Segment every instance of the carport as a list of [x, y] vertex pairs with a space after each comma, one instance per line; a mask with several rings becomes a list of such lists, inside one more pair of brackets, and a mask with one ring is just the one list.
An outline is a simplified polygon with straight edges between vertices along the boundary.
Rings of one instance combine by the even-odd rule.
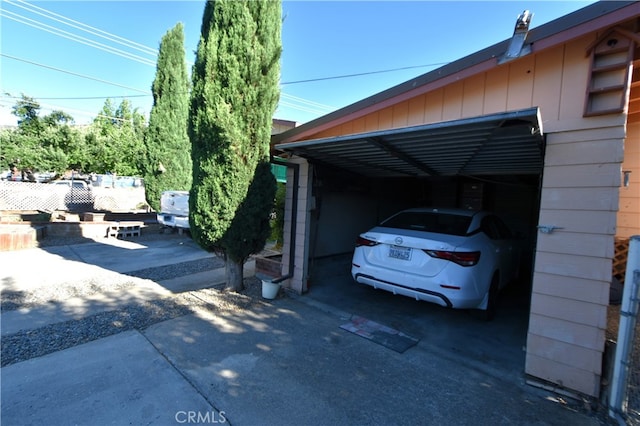
[[493, 114], [477, 117], [390, 130], [280, 144], [276, 148], [305, 158], [314, 164], [332, 167], [370, 178], [464, 176], [503, 175], [540, 175], [543, 166], [544, 140], [538, 107], [517, 111]]
[[[308, 263], [313, 267], [315, 259], [331, 256], [351, 254], [356, 236], [389, 215], [403, 208], [425, 206], [483, 208], [505, 213], [505, 219], [519, 234], [528, 239], [529, 248], [534, 243], [539, 201], [539, 187], [544, 155], [544, 138], [538, 107], [521, 110], [398, 129], [280, 144], [277, 149], [308, 160], [311, 189]], [[321, 272], [309, 269], [310, 283]]]
[[525, 274], [525, 281], [507, 290], [501, 299], [498, 316], [492, 324], [483, 323], [473, 312], [455, 311], [355, 284], [350, 275], [350, 262], [356, 236], [399, 209], [424, 205], [447, 207], [485, 208], [505, 213], [505, 218], [525, 237], [530, 249], [523, 270], [531, 272], [539, 204], [539, 192], [544, 160], [545, 140], [539, 108], [520, 110], [410, 127], [280, 144], [276, 148], [295, 158], [304, 158], [309, 168], [307, 184], [310, 189], [309, 209], [307, 277], [302, 290], [312, 298], [347, 313], [364, 316], [396, 328], [419, 339], [428, 338], [429, 344], [455, 351], [497, 367], [504, 367], [518, 374], [523, 367], [532, 274]]
[[356, 235], [398, 210], [416, 205], [482, 208], [498, 212], [512, 228], [528, 239], [532, 261], [530, 303], [520, 309], [528, 311], [525, 374], [545, 382], [592, 396], [600, 395], [606, 323], [615, 239], [638, 233], [636, 172], [638, 131], [638, 17], [640, 13], [638, 2], [598, 2], [583, 9], [529, 31], [521, 50], [510, 55], [513, 37], [273, 137], [274, 150], [288, 154], [289, 178], [282, 271], [287, 271], [284, 285], [297, 292], [314, 291], [321, 277], [316, 266], [324, 259], [351, 253]]

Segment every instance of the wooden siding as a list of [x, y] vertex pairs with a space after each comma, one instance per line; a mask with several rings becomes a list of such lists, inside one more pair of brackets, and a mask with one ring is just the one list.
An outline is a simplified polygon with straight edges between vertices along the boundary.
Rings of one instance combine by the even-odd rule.
[[627, 124], [627, 135], [624, 147], [624, 160], [622, 164], [622, 171], [630, 172], [628, 186], [621, 185], [619, 193], [620, 204], [619, 202], [618, 222], [616, 234], [617, 238], [628, 238], [634, 235], [640, 235], [640, 117], [636, 113], [631, 120], [636, 120]]
[[409, 126], [447, 121], [527, 108], [535, 106], [540, 107], [545, 129], [549, 124], [552, 128], [565, 120], [574, 120], [588, 127], [592, 127], [582, 116], [585, 89], [588, 79], [589, 59], [585, 54], [586, 47], [594, 40], [594, 36], [579, 39], [567, 44], [503, 64], [488, 71], [453, 83], [446, 86], [398, 103], [359, 118], [310, 135], [303, 139], [312, 139], [400, 128]]
[[[539, 233], [534, 273], [530, 322], [527, 341], [526, 373], [596, 397], [599, 393], [600, 363], [584, 363], [580, 365], [571, 360], [573, 355], [582, 354], [586, 359], [601, 358], [604, 350], [604, 340], [616, 218], [619, 202], [620, 172], [625, 136], [624, 127], [618, 117], [612, 117], [607, 127], [604, 120], [598, 121], [599, 128], [568, 130], [547, 135], [547, 149], [541, 196], [540, 226], [554, 226], [559, 228], [551, 233]], [[573, 116], [570, 108], [565, 108], [570, 121], [576, 123], [582, 122]]]

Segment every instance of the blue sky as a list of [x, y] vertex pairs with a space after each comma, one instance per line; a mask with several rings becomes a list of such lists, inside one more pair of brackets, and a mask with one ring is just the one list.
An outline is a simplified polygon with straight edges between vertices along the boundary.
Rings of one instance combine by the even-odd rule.
[[[531, 29], [593, 3], [588, 1], [285, 1], [283, 5], [283, 53], [281, 61], [281, 101], [274, 117], [303, 123], [511, 37], [517, 17], [526, 9], [533, 13]], [[78, 123], [89, 123], [109, 97], [117, 104], [126, 97], [141, 113], [148, 115], [152, 105], [150, 88], [155, 75], [155, 53], [163, 35], [178, 22], [184, 23], [186, 59], [192, 64], [199, 37], [204, 1], [41, 1], [1, 0], [0, 8], [0, 125], [16, 123], [10, 109], [22, 93], [39, 101], [44, 115], [52, 109], [60, 109], [72, 115]]]

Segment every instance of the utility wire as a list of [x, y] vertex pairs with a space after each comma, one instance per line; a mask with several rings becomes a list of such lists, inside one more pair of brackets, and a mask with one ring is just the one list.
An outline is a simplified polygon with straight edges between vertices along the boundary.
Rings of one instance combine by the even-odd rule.
[[[284, 99], [289, 99], [293, 102], [288, 102], [285, 100], [281, 100], [281, 105], [307, 112], [316, 113], [325, 113], [335, 109], [334, 107], [307, 100], [291, 95], [284, 93], [280, 93]], [[99, 96], [69, 97], [44, 97], [32, 96], [40, 100], [87, 100], [113, 98], [149, 97], [153, 95], [148, 94], [136, 95]], [[53, 69], [60, 72], [69, 73], [72, 72], [37, 63], [5, 54], [0, 55], [8, 58], [25, 62], [38, 66]], [[79, 75], [79, 76], [129, 89], [128, 87], [87, 76]], [[137, 89], [131, 89], [143, 92], [145, 91]], [[11, 98], [19, 99], [17, 96]], [[303, 105], [296, 105], [296, 102]], [[78, 75], [74, 73], [72, 75]]]
[[311, 108], [290, 103], [286, 101], [280, 101], [279, 106], [286, 107], [294, 108], [299, 110], [301, 111], [319, 114], [323, 114], [327, 112], [327, 111], [318, 110]]
[[86, 38], [34, 20], [5, 10], [0, 10], [0, 15], [12, 20], [50, 33], [98, 49], [147, 65], [156, 66], [156, 62], [152, 60], [115, 48], [106, 45]]
[[[157, 55], [157, 51], [143, 45], [107, 32], [63, 16], [20, 0], [16, 2], [9, 0], [4, 2], [60, 23], [89, 33], [132, 48], [131, 44], [143, 47], [145, 53], [152, 52]], [[43, 30], [65, 38], [122, 56], [140, 62], [151, 65], [151, 62], [145, 58], [125, 52], [92, 40], [79, 36], [12, 12], [0, 10], [0, 14], [17, 22]], [[283, 93], [282, 94], [283, 99], [288, 97], [292, 102], [283, 101], [282, 105], [303, 111], [321, 114], [336, 109], [333, 107]], [[22, 60], [28, 63], [63, 72], [73, 75], [78, 75], [76, 73], [18, 58], [12, 57], [13, 59]], [[94, 78], [89, 76], [79, 75], [84, 78], [94, 79], [95, 81], [105, 82], [104, 80]], [[113, 39], [125, 40], [125, 44]], [[63, 21], [64, 19], [73, 23], [73, 25]], [[96, 32], [105, 34], [108, 36], [102, 36]], [[90, 30], [86, 30], [80, 27], [90, 28]], [[110, 83], [121, 87], [118, 83]], [[301, 103], [304, 106], [300, 106], [295, 103]], [[143, 49], [134, 48], [143, 52]], [[38, 12], [43, 10], [45, 13]]]
[[22, 0], [13, 1], [9, 0], [5, 0], [5, 3], [15, 6], [44, 17], [64, 24], [119, 44], [139, 51], [150, 55], [157, 56], [158, 54], [158, 50], [102, 30], [64, 16], [26, 2]]
[[288, 98], [293, 101], [298, 102], [323, 109], [328, 110], [332, 110], [336, 109], [335, 107], [323, 104], [308, 100], [281, 92], [282, 97], [287, 98]]
[[301, 80], [286, 82], [282, 82], [281, 85], [287, 85], [303, 83], [322, 81], [355, 77], [384, 73], [392, 72], [411, 69], [445, 65], [448, 63], [445, 62], [441, 63], [437, 63], [421, 65], [402, 67], [384, 70], [373, 71], [360, 73], [351, 74], [318, 78]]
[[[149, 97], [153, 95], [148, 94], [146, 95], [128, 95], [106, 96], [98, 96], [76, 97], [45, 97], [31, 96], [35, 99], [42, 100], [91, 100], [111, 98], [124, 98], [145, 97]], [[9, 98], [18, 99], [23, 99], [15, 96], [8, 96]]]
[[[105, 39], [137, 50], [150, 55], [157, 55], [157, 50], [127, 39], [55, 13], [20, 0], [15, 1], [4, 0], [4, 2], [66, 25]], [[37, 28], [74, 41], [148, 65], [156, 65], [153, 61], [68, 32], [17, 14], [0, 9], [0, 14], [17, 22]], [[287, 85], [356, 77], [419, 68], [442, 65], [447, 63], [430, 64], [404, 67], [344, 75], [332, 76], [285, 82], [280, 85]], [[294, 108], [302, 111], [321, 114], [336, 109], [333, 107], [283, 93], [281, 97], [303, 104], [304, 106], [285, 101], [280, 102], [282, 106]], [[152, 96], [148, 92], [108, 81], [46, 65], [4, 54], [0, 54], [5, 57], [76, 76], [144, 93], [146, 95], [131, 95], [130, 97]], [[77, 99], [97, 99], [102, 97], [76, 98]], [[75, 99], [73, 98], [45, 98], [49, 99]], [[16, 16], [20, 19], [7, 15], [7, 13]], [[27, 20], [34, 23], [25, 22], [19, 19]], [[71, 24], [62, 20], [70, 21]]]
[[0, 56], [19, 61], [27, 63], [33, 65], [49, 69], [68, 74], [87, 79], [111, 85], [119, 87], [124, 88], [138, 92], [147, 94], [150, 92], [147, 90], [143, 90], [123, 85], [105, 80], [100, 79], [89, 76], [58, 68], [39, 63], [9, 55], [4, 53], [0, 53]]

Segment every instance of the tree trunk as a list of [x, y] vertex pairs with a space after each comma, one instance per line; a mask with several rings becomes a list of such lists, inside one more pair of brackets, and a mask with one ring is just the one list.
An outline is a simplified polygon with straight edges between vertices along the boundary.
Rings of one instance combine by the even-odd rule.
[[237, 292], [241, 292], [244, 288], [243, 281], [243, 263], [234, 261], [228, 258], [227, 258], [225, 263], [226, 285], [226, 289]]

